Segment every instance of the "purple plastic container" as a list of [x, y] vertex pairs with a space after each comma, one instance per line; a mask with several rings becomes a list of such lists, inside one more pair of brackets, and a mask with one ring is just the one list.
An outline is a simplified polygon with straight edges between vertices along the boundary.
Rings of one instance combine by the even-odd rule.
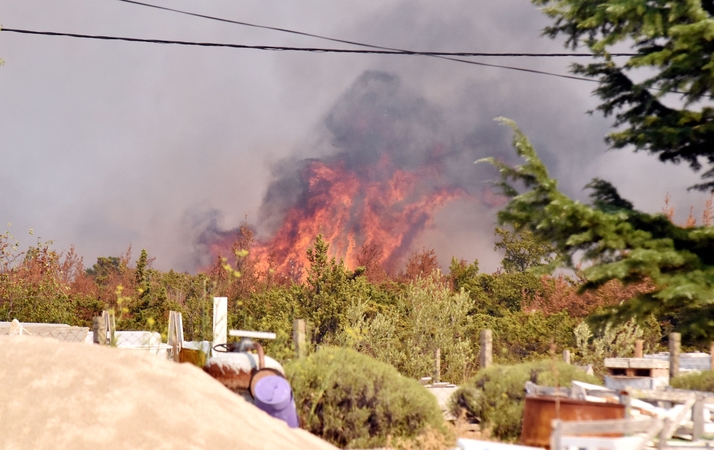
[[253, 394], [255, 406], [272, 416], [286, 422], [292, 428], [297, 428], [299, 423], [291, 388], [287, 380], [279, 376], [267, 376], [257, 381], [255, 385]]

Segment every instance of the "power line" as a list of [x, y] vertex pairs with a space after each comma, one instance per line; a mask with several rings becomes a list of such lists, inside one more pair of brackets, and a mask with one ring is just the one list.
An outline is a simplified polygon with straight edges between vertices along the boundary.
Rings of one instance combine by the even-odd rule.
[[295, 51], [325, 53], [383, 54], [429, 56], [470, 56], [503, 57], [593, 57], [591, 53], [556, 53], [478, 52], [446, 52], [398, 51], [371, 49], [367, 50], [355, 49], [324, 48], [310, 47], [278, 46], [249, 45], [237, 44], [202, 42], [135, 38], [98, 35], [88, 35], [71, 33], [40, 31], [6, 28], [1, 28], [0, 31], [38, 35], [58, 36], [106, 40], [117, 40], [133, 42], [202, 46], [282, 51]]
[[[201, 14], [183, 10], [145, 3], [133, 0], [117, 0], [122, 2], [201, 18], [250, 27], [275, 31], [309, 37], [346, 44], [387, 51], [394, 53], [414, 54], [428, 56], [521, 56], [544, 57], [591, 57], [596, 56], [591, 53], [495, 53], [483, 52], [479, 53], [461, 52], [428, 52], [414, 51], [347, 40], [320, 35], [288, 29], [257, 24]], [[636, 56], [636, 53], [611, 53], [610, 56]]]
[[[288, 29], [262, 25], [228, 19], [191, 12], [142, 2], [134, 0], [117, 0], [125, 3], [157, 9], [200, 18], [249, 27], [269, 30], [315, 38], [335, 42], [375, 49], [411, 54], [417, 54], [408, 50], [341, 39]], [[581, 81], [598, 82], [595, 80], [576, 76], [559, 74], [531, 69], [485, 63], [442, 55], [430, 55], [426, 54], [425, 56], [462, 63], [486, 67], [492, 67], [550, 76]], [[618, 53], [611, 56], [633, 56], [636, 54], [622, 53]]]
[[592, 79], [581, 77], [566, 75], [526, 68], [479, 62], [448, 57], [447, 55], [472, 56], [528, 56], [532, 57], [573, 56], [568, 54], [535, 54], [521, 53], [449, 52], [432, 52], [398, 51], [374, 49], [365, 50], [353, 49], [314, 48], [306, 47], [272, 46], [233, 44], [153, 39], [149, 39], [114, 36], [96, 35], [30, 30], [7, 28], [2, 28], [0, 31], [24, 34], [87, 39], [175, 45], [248, 49], [270, 51], [291, 51], [321, 53], [383, 54], [413, 56], [428, 56], [481, 66], [498, 68], [538, 74], [582, 81], [597, 82]]

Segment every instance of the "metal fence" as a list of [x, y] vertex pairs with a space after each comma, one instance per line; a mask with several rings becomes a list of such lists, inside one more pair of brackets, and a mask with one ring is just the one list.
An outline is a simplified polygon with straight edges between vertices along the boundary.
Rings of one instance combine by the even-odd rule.
[[[19, 335], [27, 335], [43, 337], [49, 337], [66, 342], [86, 342], [89, 336], [89, 328], [85, 327], [76, 327], [62, 324], [26, 323], [14, 322], [0, 322], [0, 335], [8, 335], [12, 334]], [[91, 343], [91, 337], [88, 342]]]

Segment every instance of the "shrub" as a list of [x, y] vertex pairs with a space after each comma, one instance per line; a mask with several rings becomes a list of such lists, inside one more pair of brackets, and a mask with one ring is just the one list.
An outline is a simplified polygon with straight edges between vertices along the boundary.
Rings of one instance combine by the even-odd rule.
[[326, 348], [315, 353], [304, 359], [292, 361], [284, 367], [293, 389], [302, 427], [314, 434], [342, 448], [351, 447], [367, 448], [384, 446], [390, 438], [398, 440], [413, 438], [433, 428], [445, 434], [442, 414], [435, 397], [415, 380], [401, 376], [395, 368], [350, 349]]
[[[546, 360], [508, 366], [504, 365], [495, 365], [481, 371], [452, 397], [451, 406], [452, 412], [458, 416], [463, 409], [468, 417], [478, 417], [485, 426], [490, 427], [493, 437], [504, 440], [514, 440], [520, 436], [525, 396], [524, 384], [535, 377], [537, 385], [555, 386], [555, 377], [553, 373], [553, 362]], [[601, 384], [599, 380], [572, 366], [558, 361], [554, 366], [557, 370], [559, 385], [566, 387], [574, 380], [597, 384]]]
[[468, 315], [470, 300], [464, 292], [452, 293], [448, 287], [438, 280], [438, 271], [431, 276], [425, 279], [417, 278], [395, 298], [395, 304], [382, 312], [371, 313], [370, 309], [374, 310], [373, 302], [366, 302], [352, 296], [353, 303], [345, 308], [345, 328], [336, 335], [332, 343], [342, 347], [349, 347], [396, 367], [400, 373], [408, 377], [417, 378], [433, 375], [435, 350], [440, 348], [441, 368], [441, 379], [460, 384], [474, 373], [473, 366], [476, 359], [472, 345], [467, 336], [470, 319]]
[[524, 361], [541, 359], [548, 354], [551, 344], [555, 343], [558, 349], [568, 349], [572, 351], [575, 347], [575, 337], [572, 329], [577, 325], [578, 319], [572, 318], [565, 312], [553, 314], [545, 314], [539, 311], [531, 312], [513, 312], [505, 310], [499, 317], [485, 314], [477, 314], [473, 316], [471, 330], [471, 339], [475, 347], [479, 340], [480, 331], [484, 329], [491, 329], [493, 333], [493, 352], [494, 362], [501, 364], [516, 364]]
[[676, 377], [670, 380], [670, 385], [675, 388], [700, 391], [714, 392], [714, 372], [710, 371], [702, 371], [704, 372], [693, 373]]

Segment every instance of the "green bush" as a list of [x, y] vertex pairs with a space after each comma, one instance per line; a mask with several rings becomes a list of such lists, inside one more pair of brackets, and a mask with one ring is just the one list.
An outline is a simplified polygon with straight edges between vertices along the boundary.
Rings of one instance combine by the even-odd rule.
[[[480, 372], [453, 396], [450, 407], [454, 415], [460, 415], [463, 409], [467, 416], [479, 418], [483, 424], [490, 428], [493, 437], [504, 440], [514, 440], [520, 436], [524, 405], [525, 393], [524, 387], [526, 382], [535, 378], [537, 384], [545, 386], [555, 386], [555, 377], [553, 373], [553, 362], [546, 360], [508, 366], [504, 365], [495, 365]], [[572, 366], [559, 361], [555, 366], [560, 386], [567, 387], [575, 380], [596, 384], [602, 384], [599, 380]]]
[[284, 367], [293, 389], [302, 427], [314, 434], [342, 448], [353, 447], [367, 448], [384, 446], [390, 438], [397, 440], [413, 438], [429, 429], [439, 430], [442, 434], [446, 433], [441, 411], [434, 396], [415, 380], [401, 376], [395, 368], [350, 349], [326, 348], [315, 353], [304, 359], [292, 361]]
[[710, 371], [705, 371], [679, 376], [670, 380], [670, 385], [675, 388], [682, 389], [701, 391], [714, 392], [714, 372]]

